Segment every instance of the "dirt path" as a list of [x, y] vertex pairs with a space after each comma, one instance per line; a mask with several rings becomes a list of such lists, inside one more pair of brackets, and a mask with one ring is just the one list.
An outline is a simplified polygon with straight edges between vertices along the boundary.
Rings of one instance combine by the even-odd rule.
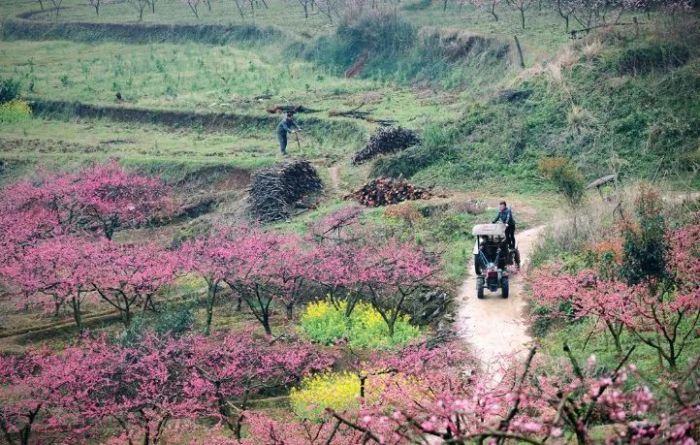
[[[507, 364], [502, 358], [525, 351], [531, 339], [527, 333], [527, 326], [523, 318], [526, 303], [523, 297], [523, 279], [521, 275], [512, 276], [510, 282], [510, 298], [503, 300], [499, 293], [485, 292], [485, 299], [479, 300], [476, 296], [476, 279], [471, 262], [467, 276], [462, 286], [458, 300], [459, 306], [456, 323], [459, 336], [472, 345], [477, 356], [481, 359], [484, 371], [493, 375], [498, 374], [501, 366]], [[522, 259], [522, 270], [526, 270], [529, 257], [535, 242], [544, 227], [544, 225], [515, 234]]]

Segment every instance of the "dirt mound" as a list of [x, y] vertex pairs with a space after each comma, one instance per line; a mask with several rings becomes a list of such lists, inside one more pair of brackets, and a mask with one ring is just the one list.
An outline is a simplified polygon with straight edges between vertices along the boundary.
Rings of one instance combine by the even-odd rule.
[[354, 155], [352, 161], [355, 165], [360, 164], [381, 154], [388, 154], [403, 150], [409, 147], [419, 144], [420, 140], [415, 131], [398, 127], [380, 127], [374, 135], [372, 135], [367, 145], [361, 150]]
[[414, 186], [404, 179], [384, 178], [378, 178], [369, 182], [356, 191], [345, 196], [345, 199], [353, 199], [366, 206], [371, 207], [376, 207], [399, 203], [408, 200], [430, 199], [433, 195], [429, 190], [419, 187]]
[[292, 208], [304, 197], [311, 193], [321, 191], [322, 183], [315, 168], [306, 160], [294, 160], [280, 163], [270, 168], [260, 170], [253, 174], [249, 191], [249, 200], [250, 212], [255, 219], [264, 222], [272, 222], [286, 219], [290, 216]]

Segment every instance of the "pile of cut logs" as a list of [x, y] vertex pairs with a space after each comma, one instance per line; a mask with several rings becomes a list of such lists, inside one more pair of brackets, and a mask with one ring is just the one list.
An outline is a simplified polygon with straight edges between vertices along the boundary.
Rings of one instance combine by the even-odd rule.
[[289, 217], [292, 206], [307, 194], [320, 191], [322, 187], [321, 181], [314, 167], [307, 160], [294, 160], [279, 163], [272, 167], [260, 170], [253, 174], [249, 190], [249, 205], [252, 216], [258, 221], [269, 222], [283, 220]]
[[403, 201], [410, 200], [429, 199], [434, 195], [427, 189], [417, 187], [411, 184], [403, 178], [398, 179], [392, 178], [383, 177], [372, 180], [359, 189], [345, 196], [345, 199], [352, 199], [368, 207], [376, 207], [399, 203]]
[[380, 127], [374, 135], [372, 135], [367, 145], [361, 150], [354, 154], [352, 161], [355, 165], [360, 164], [381, 154], [387, 154], [399, 151], [420, 143], [420, 141], [415, 131], [398, 127]]

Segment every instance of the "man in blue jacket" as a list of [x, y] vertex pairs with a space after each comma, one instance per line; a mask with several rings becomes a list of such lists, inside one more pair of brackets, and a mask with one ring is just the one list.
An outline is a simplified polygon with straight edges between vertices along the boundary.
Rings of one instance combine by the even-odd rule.
[[515, 239], [514, 235], [515, 231], [515, 221], [513, 217], [511, 209], [507, 207], [506, 201], [501, 201], [499, 204], [499, 212], [496, 217], [492, 222], [495, 223], [499, 221], [506, 225], [505, 233], [506, 239], [508, 243], [509, 248], [514, 249], [515, 247]]
[[277, 129], [277, 137], [279, 142], [281, 153], [286, 156], [287, 138], [287, 134], [290, 132], [299, 131], [300, 127], [294, 122], [293, 117], [293, 111], [288, 111], [285, 118], [278, 124]]

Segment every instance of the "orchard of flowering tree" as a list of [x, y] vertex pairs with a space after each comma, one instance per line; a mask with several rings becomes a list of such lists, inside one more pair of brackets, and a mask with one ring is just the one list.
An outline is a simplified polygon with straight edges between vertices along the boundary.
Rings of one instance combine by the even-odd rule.
[[[531, 273], [532, 300], [550, 320], [574, 323], [589, 319], [599, 334], [611, 338], [611, 361], [601, 364], [593, 353], [583, 357], [567, 339], [560, 356], [552, 356], [536, 346], [501, 362], [500, 380], [483, 371], [477, 357], [455, 339], [432, 339], [430, 332], [393, 348], [357, 350], [342, 339], [330, 345], [312, 342], [303, 330], [288, 328], [310, 301], [328, 301], [329, 306], [314, 306], [316, 312], [338, 307], [337, 317], [351, 317], [357, 307], [368, 305], [388, 338], [394, 336], [415, 296], [442, 281], [439, 261], [417, 245], [396, 239], [377, 244], [359, 223], [362, 214], [355, 208], [342, 209], [317, 221], [307, 235], [256, 227], [215, 225], [178, 243], [118, 241], [117, 234], [167, 219], [178, 210], [176, 194], [159, 180], [126, 171], [113, 162], [70, 173], [38, 172], [37, 177], [5, 187], [0, 198], [3, 254], [0, 272], [10, 300], [20, 308], [45, 311], [48, 317], [70, 312], [77, 328], [60, 349], [35, 344], [18, 353], [0, 355], [0, 433], [8, 444], [61, 443], [321, 444], [490, 443], [593, 443], [604, 425], [607, 442], [695, 444], [700, 424], [700, 357], [695, 344], [700, 326], [700, 223], [696, 220], [671, 228], [663, 217], [657, 192], [645, 187], [618, 232], [589, 249], [585, 267], [574, 268], [555, 261]], [[143, 330], [132, 336], [134, 320], [148, 313], [157, 314], [178, 301], [181, 280], [201, 282], [197, 298], [204, 315], [197, 329]], [[112, 309], [121, 322], [106, 330], [90, 330], [82, 321], [88, 305]], [[292, 398], [307, 403], [303, 410], [281, 413], [260, 407], [259, 400], [283, 398], [293, 387]], [[240, 314], [249, 320], [242, 330], [216, 328], [220, 314]], [[642, 347], [659, 360], [652, 377], [633, 363]], [[324, 381], [337, 386], [321, 393]], [[318, 417], [304, 417], [310, 408]]]

